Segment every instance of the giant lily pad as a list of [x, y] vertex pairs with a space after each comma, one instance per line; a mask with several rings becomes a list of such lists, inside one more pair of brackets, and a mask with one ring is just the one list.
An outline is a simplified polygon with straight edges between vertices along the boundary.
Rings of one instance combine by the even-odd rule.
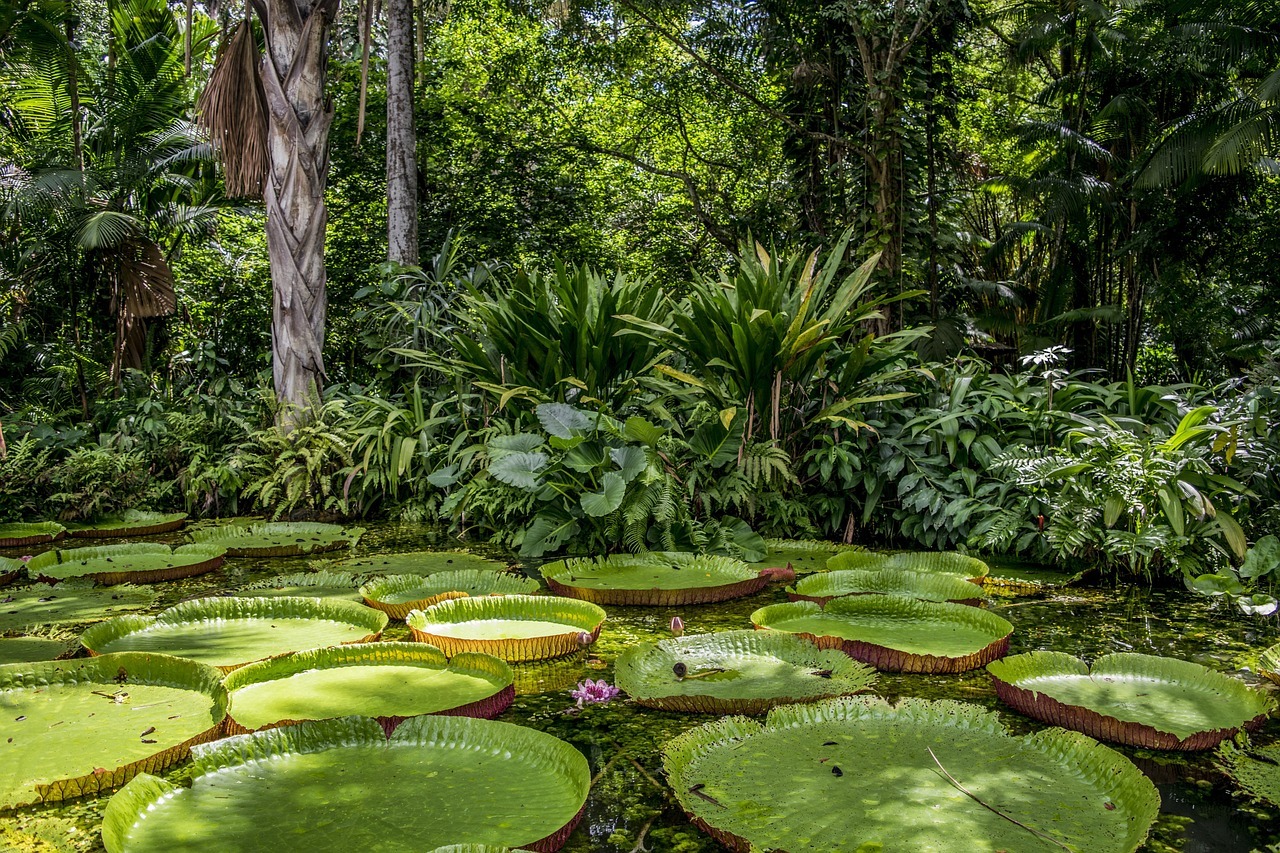
[[190, 535], [195, 542], [225, 547], [228, 557], [274, 557], [293, 556], [330, 551], [354, 547], [365, 530], [358, 527], [345, 529], [338, 525], [312, 522], [263, 522], [244, 525], [224, 525], [193, 530]]
[[767, 550], [765, 558], [757, 564], [768, 568], [781, 568], [789, 566], [798, 574], [825, 571], [829, 559], [838, 554], [849, 552], [863, 552], [861, 547], [822, 540], [765, 539]]
[[224, 683], [230, 694], [230, 731], [240, 733], [310, 720], [333, 718], [355, 714], [376, 718], [389, 733], [407, 718], [425, 714], [459, 715], [492, 718], [510, 706], [515, 696], [511, 666], [493, 656], [468, 653], [447, 660], [439, 648], [417, 643], [370, 643], [310, 650], [247, 665], [226, 676]]
[[1008, 734], [994, 713], [969, 704], [905, 699], [895, 706], [871, 697], [852, 697], [773, 709], [764, 725], [735, 716], [694, 728], [665, 745], [662, 760], [676, 798], [695, 823], [735, 851], [767, 850], [848, 852], [880, 850], [925, 853], [1076, 850], [1091, 853], [1132, 853], [1142, 844], [1159, 810], [1160, 798], [1153, 784], [1122, 755], [1081, 735], [1054, 728], [1021, 738]]
[[0, 524], [0, 548], [21, 547], [48, 543], [63, 538], [66, 534], [66, 528], [57, 522], [41, 522]]
[[207, 545], [186, 545], [174, 549], [162, 544], [128, 543], [121, 544], [48, 551], [35, 556], [27, 564], [28, 574], [47, 582], [56, 582], [73, 578], [87, 578], [106, 585], [125, 583], [150, 583], [191, 577], [214, 571], [222, 565], [225, 555], [224, 548]]
[[131, 615], [119, 617], [88, 628], [81, 636], [82, 645], [93, 654], [127, 651], [150, 651], [184, 657], [230, 671], [247, 663], [298, 650], [378, 639], [388, 620], [384, 614], [351, 602], [295, 597], [266, 597], [262, 598], [206, 598], [180, 603], [153, 617]]
[[185, 524], [188, 517], [186, 513], [163, 513], [140, 511], [131, 509], [116, 515], [108, 516], [89, 522], [75, 524], [68, 527], [68, 534], [73, 537], [82, 538], [114, 538], [160, 534], [178, 530]]
[[1262, 675], [1273, 682], [1280, 684], [1280, 642], [1264, 650], [1259, 657], [1259, 670]]
[[1097, 739], [1156, 749], [1192, 751], [1212, 748], [1241, 729], [1258, 730], [1276, 705], [1273, 699], [1233, 678], [1191, 662], [1127, 652], [1099, 657], [1091, 668], [1079, 659], [1061, 652], [1039, 651], [1006, 658], [987, 665], [999, 697], [1013, 708], [1036, 719], [1080, 731]]
[[520, 575], [472, 569], [440, 572], [428, 576], [414, 575], [396, 575], [375, 579], [360, 587], [359, 593], [368, 606], [381, 610], [393, 618], [404, 620], [412, 610], [425, 608], [441, 601], [457, 597], [520, 594], [535, 594], [541, 589], [537, 581]]
[[0, 557], [0, 586], [4, 586], [18, 579], [25, 571], [26, 564], [24, 561], [10, 558]]
[[108, 853], [166, 853], [176, 850], [216, 849], [220, 853], [320, 853], [396, 849], [424, 849], [460, 842], [558, 851], [580, 818], [590, 786], [589, 764], [578, 750], [551, 735], [511, 724], [463, 717], [423, 716], [404, 722], [388, 739], [375, 720], [358, 717], [312, 722], [227, 739], [194, 751], [191, 787], [181, 787], [151, 776], [140, 776], [112, 798], [104, 817], [103, 838]]
[[600, 604], [666, 606], [710, 603], [732, 599], [755, 593], [767, 585], [771, 575], [752, 569], [741, 561], [719, 556], [666, 552], [655, 552], [643, 554], [561, 560], [543, 565], [542, 574], [552, 592]]
[[1234, 780], [1250, 798], [1280, 806], [1280, 743], [1263, 746], [1251, 745], [1246, 749], [1239, 748], [1229, 740], [1221, 745], [1218, 755], [1219, 764], [1225, 773]]
[[852, 569], [875, 570], [887, 568], [903, 569], [912, 571], [953, 575], [978, 583], [989, 574], [989, 566], [979, 559], [955, 552], [905, 552], [889, 554], [866, 552], [845, 552], [832, 557], [826, 565], [829, 570], [843, 570]]
[[382, 575], [429, 575], [444, 571], [473, 570], [504, 572], [509, 568], [506, 563], [466, 552], [450, 551], [419, 551], [391, 554], [384, 554], [341, 561], [338, 565], [343, 570], [358, 573], [368, 573]]
[[0, 773], [0, 807], [71, 798], [116, 787], [140, 772], [157, 772], [186, 757], [191, 745], [218, 737], [226, 713], [227, 695], [216, 670], [191, 661], [151, 654], [117, 654], [97, 658], [0, 666]]
[[984, 596], [981, 587], [955, 576], [888, 568], [876, 570], [839, 570], [809, 575], [799, 580], [794, 587], [787, 590], [788, 596], [792, 601], [804, 600], [824, 604], [834, 598], [852, 595], [871, 594], [897, 595], [929, 601], [959, 603], [977, 605]]
[[469, 651], [491, 654], [508, 661], [538, 660], [569, 654], [594, 642], [607, 615], [596, 605], [578, 600], [544, 596], [513, 595], [509, 596], [453, 599], [411, 612], [406, 620], [414, 640], [437, 646], [450, 656]]
[[282, 575], [253, 583], [237, 591], [235, 595], [254, 597], [293, 596], [347, 600], [358, 602], [364, 601], [358, 590], [361, 582], [356, 575], [346, 572], [321, 571], [317, 572], [302, 572]]
[[91, 582], [86, 580], [71, 580], [56, 585], [38, 584], [0, 593], [0, 631], [9, 631], [37, 626], [68, 625], [79, 625], [103, 620], [127, 611], [146, 609], [156, 601], [156, 593], [149, 589], [127, 585], [108, 589], [94, 588]]
[[626, 649], [616, 662], [616, 684], [640, 704], [664, 710], [716, 714], [760, 714], [780, 704], [813, 701], [865, 691], [875, 682], [875, 672], [838, 651], [816, 649], [812, 643], [791, 635], [757, 631], [730, 631], [641, 644]]
[[1013, 627], [1007, 620], [981, 609], [955, 604], [922, 601], [898, 596], [864, 595], [834, 599], [824, 608], [812, 602], [795, 602], [768, 606], [755, 611], [750, 618], [757, 627], [798, 634], [817, 643], [822, 648], [836, 648], [881, 670], [928, 673], [951, 673], [971, 670], [1005, 655]]
[[58, 639], [50, 637], [22, 636], [0, 638], [0, 664], [25, 663], [39, 661], [50, 661], [69, 655], [78, 647], [78, 642], [74, 636], [64, 639]]

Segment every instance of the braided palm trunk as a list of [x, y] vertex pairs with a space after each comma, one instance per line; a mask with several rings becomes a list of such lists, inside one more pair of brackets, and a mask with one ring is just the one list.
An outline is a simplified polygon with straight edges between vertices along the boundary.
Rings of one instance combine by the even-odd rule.
[[268, 166], [263, 191], [267, 214], [267, 239], [274, 293], [272, 332], [274, 386], [278, 397], [285, 405], [281, 420], [286, 426], [300, 418], [308, 402], [318, 398], [325, 376], [322, 352], [327, 304], [324, 251], [327, 217], [324, 193], [328, 167], [328, 136], [334, 113], [332, 103], [324, 98], [328, 30], [337, 12], [338, 0], [321, 0], [313, 5], [301, 0], [265, 0], [266, 50], [259, 69], [267, 110], [267, 142]]

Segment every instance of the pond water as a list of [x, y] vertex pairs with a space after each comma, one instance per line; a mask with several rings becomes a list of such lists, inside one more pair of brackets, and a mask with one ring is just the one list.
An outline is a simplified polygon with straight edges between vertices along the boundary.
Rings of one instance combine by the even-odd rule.
[[[663, 785], [659, 749], [666, 740], [711, 718], [647, 710], [622, 699], [576, 711], [569, 690], [581, 679], [612, 679], [614, 658], [634, 643], [667, 638], [672, 616], [682, 617], [688, 634], [750, 627], [749, 613], [761, 606], [787, 600], [776, 585], [756, 595], [723, 604], [669, 608], [607, 607], [609, 617], [598, 641], [588, 652], [550, 663], [517, 665], [517, 701], [499, 719], [536, 728], [567, 740], [585, 753], [596, 776], [583, 821], [564, 849], [570, 853], [707, 853], [724, 849], [690, 824]], [[997, 599], [991, 607], [1015, 625], [1009, 653], [1051, 648], [1090, 659], [1110, 652], [1131, 651], [1187, 659], [1255, 682], [1256, 654], [1280, 636], [1276, 620], [1244, 617], [1178, 589], [1073, 587], [1047, 596]], [[1242, 853], [1253, 850], [1280, 849], [1280, 811], [1258, 807], [1234, 794], [1229, 780], [1216, 768], [1211, 753], [1188, 756], [1119, 747], [1157, 784], [1163, 803], [1161, 816], [1144, 850], [1154, 853]], [[101, 850], [98, 830], [107, 795], [6, 814], [0, 822], [0, 850]], [[984, 670], [946, 676], [881, 674], [875, 692], [888, 699], [906, 696], [962, 700], [997, 710], [1009, 729], [1020, 734], [1040, 726], [1002, 707]], [[220, 572], [159, 585], [158, 609], [185, 599], [229, 590], [275, 575], [322, 567], [320, 561], [303, 557], [228, 561]], [[356, 552], [361, 555], [459, 545], [427, 528], [374, 524]], [[1280, 723], [1273, 719], [1255, 739], [1262, 744], [1280, 741]], [[47, 839], [53, 846], [25, 846], [12, 829]], [[409, 633], [403, 622], [392, 622], [383, 638], [402, 639]], [[181, 766], [164, 775], [181, 776]], [[180, 535], [159, 540], [181, 541]]]

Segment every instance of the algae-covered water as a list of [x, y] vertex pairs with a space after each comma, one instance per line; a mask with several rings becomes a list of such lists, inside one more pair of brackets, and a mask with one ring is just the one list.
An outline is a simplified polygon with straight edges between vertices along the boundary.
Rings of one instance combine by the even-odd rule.
[[[666, 740], [710, 718], [647, 710], [622, 699], [577, 710], [569, 689], [585, 678], [613, 680], [612, 665], [617, 655], [637, 642], [668, 638], [671, 618], [681, 616], [687, 634], [750, 627], [749, 614], [759, 606], [787, 600], [780, 587], [774, 586], [754, 596], [721, 604], [667, 608], [607, 607], [609, 617], [595, 646], [569, 659], [517, 666], [517, 701], [499, 719], [540, 729], [574, 744], [587, 756], [595, 776], [584, 819], [564, 849], [570, 853], [699, 853], [723, 849], [689, 823], [668, 792], [661, 774], [660, 747]], [[1105, 588], [1072, 587], [1042, 596], [997, 599], [990, 607], [1015, 625], [1010, 654], [1039, 649], [1059, 650], [1089, 659], [1111, 652], [1132, 651], [1191, 660], [1256, 683], [1257, 653], [1280, 637], [1277, 620], [1243, 616], [1179, 589]], [[1235, 794], [1230, 782], [1215, 766], [1212, 753], [1187, 756], [1119, 747], [1156, 783], [1163, 801], [1162, 814], [1144, 851], [1211, 853], [1280, 849], [1280, 812], [1256, 806]], [[108, 795], [55, 805], [28, 808], [0, 818], [0, 850], [45, 851], [103, 849], [97, 832]], [[998, 711], [1010, 730], [1021, 733], [1040, 726], [1000, 706], [984, 670], [943, 676], [881, 674], [875, 691], [889, 700], [904, 696], [962, 700]], [[264, 578], [328, 565], [313, 558], [229, 560], [221, 571], [197, 578], [158, 585], [157, 610], [184, 599], [225, 592]], [[355, 552], [360, 555], [460, 545], [426, 528], [375, 524]], [[1280, 740], [1280, 724], [1274, 720], [1254, 739], [1262, 744]], [[392, 622], [383, 638], [402, 639], [409, 633], [402, 622]], [[178, 534], [159, 541], [182, 541]]]

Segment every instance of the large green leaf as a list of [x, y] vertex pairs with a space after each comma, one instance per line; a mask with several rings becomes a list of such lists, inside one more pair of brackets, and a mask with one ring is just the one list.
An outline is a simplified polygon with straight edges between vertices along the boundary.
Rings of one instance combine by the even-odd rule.
[[149, 776], [141, 776], [111, 799], [104, 818], [103, 839], [108, 853], [166, 853], [177, 850], [205, 849], [228, 853], [339, 853], [407, 847], [426, 850], [456, 842], [558, 849], [577, 821], [588, 794], [591, 776], [585, 757], [570, 745], [544, 733], [511, 724], [460, 717], [425, 716], [406, 721], [387, 739], [375, 720], [357, 717], [315, 722], [228, 739], [196, 752], [189, 789]]
[[826, 563], [829, 570], [898, 568], [914, 571], [949, 574], [976, 581], [980, 580], [989, 574], [989, 566], [979, 559], [955, 552], [904, 552], [887, 554], [849, 551], [834, 556]]
[[345, 529], [338, 525], [312, 522], [254, 522], [256, 523], [223, 525], [193, 530], [190, 535], [195, 542], [225, 547], [228, 557], [246, 557], [295, 556], [354, 547], [365, 529], [357, 527]]
[[781, 704], [812, 701], [862, 692], [875, 683], [875, 671], [836, 650], [820, 650], [805, 640], [785, 634], [759, 631], [729, 631], [640, 644], [626, 649], [616, 662], [616, 684], [640, 704], [665, 710], [720, 714], [734, 713], [759, 714]]
[[230, 716], [237, 730], [256, 730], [286, 723], [354, 715], [375, 717], [390, 730], [404, 719], [420, 715], [443, 713], [493, 717], [509, 706], [514, 695], [513, 674], [507, 663], [488, 655], [461, 654], [448, 661], [438, 648], [426, 644], [382, 642], [309, 650], [250, 664], [229, 674], [223, 682], [230, 695]]
[[0, 593], [0, 632], [37, 626], [80, 625], [103, 620], [127, 611], [146, 609], [154, 603], [157, 595], [153, 590], [132, 586], [116, 586], [110, 589], [95, 588], [88, 580], [73, 580], [54, 585], [39, 584]]
[[955, 576], [887, 568], [876, 570], [839, 570], [812, 574], [801, 579], [787, 592], [792, 600], [807, 600], [823, 603], [832, 598], [871, 593], [903, 596], [929, 601], [975, 604], [985, 596], [980, 586]]
[[69, 639], [58, 639], [21, 636], [23, 637], [0, 637], [0, 664], [22, 663], [40, 661], [51, 661], [71, 654], [78, 646], [78, 642], [73, 636]]
[[848, 552], [861, 552], [862, 548], [827, 541], [811, 540], [764, 539], [767, 551], [761, 562], [766, 566], [781, 568], [789, 565], [798, 574], [821, 571], [826, 570], [828, 560], [837, 554]]
[[165, 533], [180, 529], [185, 523], [188, 516], [184, 513], [159, 513], [130, 509], [118, 514], [68, 526], [68, 534], [73, 537], [82, 538], [116, 538]]
[[759, 591], [769, 580], [741, 561], [726, 557], [672, 552], [650, 552], [641, 554], [588, 558], [574, 558], [545, 564], [541, 571], [553, 592], [601, 604], [666, 606], [715, 602], [743, 596]]
[[855, 659], [867, 662], [881, 670], [916, 672], [960, 672], [976, 668], [1005, 655], [1013, 626], [1001, 617], [984, 610], [963, 605], [923, 601], [899, 596], [862, 595], [831, 600], [825, 607], [805, 601], [765, 606], [750, 616], [757, 627], [797, 634], [813, 639], [823, 648], [840, 648]]
[[1280, 642], [1269, 647], [1259, 655], [1259, 672], [1272, 681], [1280, 685]]
[[690, 449], [702, 456], [707, 464], [714, 468], [721, 467], [737, 459], [742, 442], [746, 418], [736, 417], [726, 425], [720, 420], [711, 420], [697, 428], [689, 440]]
[[180, 546], [174, 549], [162, 544], [127, 543], [121, 544], [47, 551], [33, 557], [27, 564], [28, 574], [44, 581], [55, 582], [73, 578], [89, 578], [101, 584], [148, 583], [187, 578], [214, 571], [222, 565], [226, 551], [219, 545], [199, 544]]
[[1274, 805], [1280, 805], [1280, 743], [1261, 746], [1252, 745], [1246, 749], [1239, 748], [1229, 740], [1220, 745], [1219, 763], [1226, 775], [1235, 781], [1250, 798]]
[[601, 517], [606, 516], [615, 511], [621, 506], [626, 490], [626, 484], [621, 475], [615, 472], [607, 472], [601, 478], [600, 491], [585, 492], [580, 497], [580, 502], [583, 512], [590, 517]]
[[406, 621], [415, 640], [437, 646], [450, 656], [469, 651], [491, 654], [508, 661], [539, 660], [573, 653], [595, 641], [606, 616], [605, 611], [589, 602], [546, 596], [510, 595], [494, 597], [452, 599], [410, 613]]
[[496, 479], [505, 484], [528, 491], [532, 491], [540, 488], [541, 480], [539, 473], [548, 463], [547, 454], [540, 452], [515, 452], [505, 454], [491, 461], [488, 468], [489, 473]]
[[484, 557], [476, 554], [458, 551], [416, 551], [343, 560], [336, 564], [341, 570], [357, 573], [370, 573], [382, 575], [403, 574], [428, 575], [440, 572], [466, 569], [505, 572], [508, 567], [506, 562]]
[[20, 578], [25, 572], [26, 563], [21, 560], [4, 557], [0, 557], [0, 586], [4, 586]]
[[300, 597], [334, 599], [362, 602], [363, 598], [358, 589], [361, 581], [355, 574], [348, 572], [317, 571], [286, 574], [253, 583], [239, 589], [235, 594], [244, 597], [296, 596]]
[[141, 771], [156, 772], [185, 757], [191, 745], [217, 736], [226, 713], [227, 697], [217, 670], [190, 661], [154, 654], [117, 654], [88, 659], [0, 666], [0, 709], [4, 722], [0, 753], [0, 807], [69, 798], [117, 787]]
[[643, 449], [633, 446], [618, 447], [610, 450], [610, 458], [619, 469], [618, 473], [625, 482], [629, 483], [646, 470], [648, 466], [648, 457]]
[[436, 573], [426, 577], [414, 575], [393, 575], [374, 579], [359, 588], [359, 594], [368, 606], [381, 610], [393, 618], [404, 619], [413, 609], [422, 609], [450, 597], [520, 594], [535, 594], [541, 590], [537, 581], [521, 575], [478, 570], [458, 570]]
[[916, 853], [985, 853], [1071, 850], [1090, 853], [1131, 853], [1142, 845], [1161, 805], [1155, 786], [1123, 756], [1083, 736], [1054, 728], [1021, 738], [1008, 734], [994, 713], [969, 704], [905, 699], [894, 707], [876, 698], [853, 697], [773, 709], [764, 726], [741, 717], [726, 718], [689, 731], [663, 746], [663, 764], [676, 797], [686, 811], [732, 849], [841, 851], [912, 851]]
[[1246, 686], [1243, 682], [1194, 663], [1170, 658], [1128, 653], [1106, 655], [1097, 659], [1091, 668], [1078, 658], [1061, 652], [1039, 651], [998, 660], [987, 666], [1001, 699], [1021, 712], [1049, 723], [1080, 731], [1099, 739], [1156, 749], [1199, 750], [1210, 749], [1243, 728], [1258, 729], [1276, 705], [1269, 696]]
[[66, 534], [66, 528], [62, 525], [55, 522], [43, 522], [15, 523], [0, 524], [0, 547], [19, 547], [50, 542], [63, 538]]
[[572, 438], [576, 432], [590, 430], [594, 424], [593, 420], [588, 414], [569, 405], [561, 403], [546, 403], [536, 406], [536, 414], [542, 426], [550, 435], [564, 439]]
[[259, 598], [204, 598], [180, 603], [153, 617], [123, 616], [92, 626], [81, 635], [81, 643], [94, 654], [124, 651], [151, 651], [188, 658], [229, 671], [256, 660], [298, 650], [378, 639], [388, 620], [385, 614], [352, 602], [298, 597], [263, 597]]

